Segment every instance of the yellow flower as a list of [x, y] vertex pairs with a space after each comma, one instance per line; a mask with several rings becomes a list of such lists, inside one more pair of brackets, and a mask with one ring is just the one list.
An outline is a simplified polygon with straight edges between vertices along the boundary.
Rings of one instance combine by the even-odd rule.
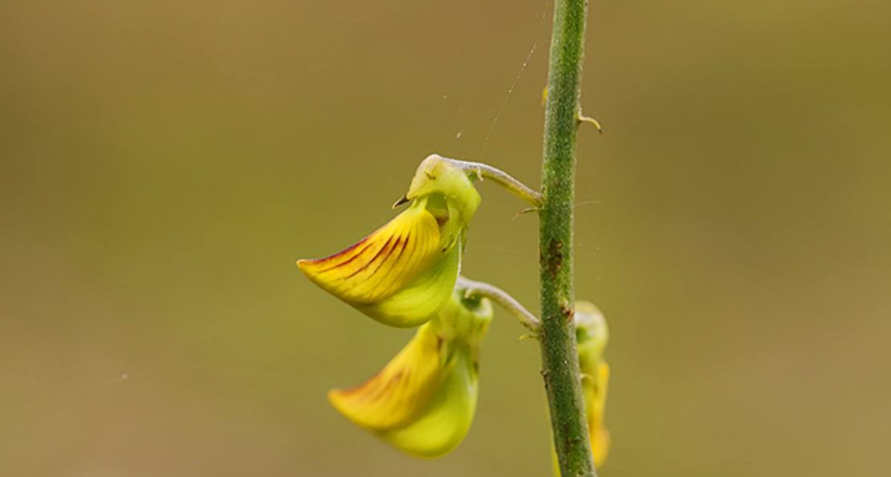
[[[605, 406], [608, 388], [609, 366], [602, 357], [608, 340], [608, 329], [604, 316], [594, 304], [586, 301], [576, 301], [575, 318], [579, 359], [582, 376], [582, 393], [584, 398], [594, 465], [599, 468], [607, 458], [611, 442], [610, 434], [604, 423]], [[556, 453], [553, 453], [553, 460], [555, 475], [560, 476]]]
[[419, 328], [412, 340], [377, 375], [355, 388], [329, 391], [329, 400], [336, 409], [351, 421], [376, 435], [395, 447], [411, 455], [430, 458], [444, 455], [453, 449], [463, 440], [471, 425], [475, 411], [478, 392], [478, 355], [481, 342], [486, 333], [493, 314], [491, 304], [485, 299], [464, 299], [462, 290], [455, 290], [450, 299], [436, 317]]
[[431, 155], [421, 163], [404, 198], [398, 204], [411, 201], [409, 208], [355, 245], [329, 257], [315, 260], [298, 260], [297, 265], [306, 276], [317, 285], [381, 323], [398, 327], [414, 327], [426, 322], [444, 306], [452, 292], [459, 271], [467, 228], [481, 200], [466, 172], [440, 156]]
[[578, 349], [581, 371], [583, 375], [582, 389], [586, 405], [586, 412], [594, 461], [598, 467], [606, 460], [611, 443], [609, 431], [605, 428], [604, 419], [605, 406], [608, 388], [609, 367], [603, 358], [604, 351], [608, 341], [608, 329], [604, 317], [594, 304], [586, 301], [578, 301], [576, 304], [575, 319], [577, 330]]

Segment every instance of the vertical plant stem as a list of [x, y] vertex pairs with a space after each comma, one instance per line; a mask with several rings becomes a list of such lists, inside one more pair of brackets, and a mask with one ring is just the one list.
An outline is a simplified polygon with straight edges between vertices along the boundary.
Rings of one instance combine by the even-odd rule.
[[551, 43], [545, 123], [542, 188], [543, 199], [540, 211], [540, 268], [542, 318], [540, 339], [544, 380], [548, 398], [554, 440], [562, 477], [595, 477], [581, 385], [573, 312], [574, 301], [573, 280], [573, 209], [576, 135], [580, 111], [579, 103], [587, 10], [587, 0], [556, 0]]

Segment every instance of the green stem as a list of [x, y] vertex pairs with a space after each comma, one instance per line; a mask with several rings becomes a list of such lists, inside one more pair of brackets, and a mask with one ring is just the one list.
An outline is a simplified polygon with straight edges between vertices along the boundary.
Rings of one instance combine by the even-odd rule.
[[540, 211], [541, 315], [542, 321], [540, 335], [544, 379], [549, 405], [554, 441], [562, 477], [593, 477], [597, 475], [593, 465], [584, 402], [581, 392], [580, 374], [573, 314], [574, 299], [573, 282], [573, 207], [576, 133], [580, 115], [579, 103], [587, 10], [587, 0], [556, 0], [548, 77], [548, 93], [546, 106], [542, 189], [543, 199]]

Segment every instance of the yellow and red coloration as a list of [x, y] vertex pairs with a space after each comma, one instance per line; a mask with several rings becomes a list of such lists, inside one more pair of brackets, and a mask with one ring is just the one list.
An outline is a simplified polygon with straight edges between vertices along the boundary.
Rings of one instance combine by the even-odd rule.
[[406, 347], [377, 374], [362, 385], [343, 390], [333, 390], [328, 394], [331, 404], [348, 419], [405, 452], [419, 457], [436, 457], [447, 453], [461, 442], [469, 429], [475, 412], [478, 392], [478, 351], [492, 316], [491, 306], [487, 300], [462, 298], [463, 291], [455, 288], [468, 226], [480, 202], [480, 197], [466, 172], [450, 160], [432, 155], [421, 163], [404, 198], [399, 203], [412, 202], [408, 208], [389, 222], [353, 246], [326, 258], [297, 261], [298, 268], [315, 284], [379, 322], [396, 327], [420, 327]]
[[446, 371], [441, 367], [438, 355], [440, 347], [438, 338], [431, 321], [421, 327], [413, 339], [380, 371], [373, 377], [362, 384], [345, 390], [334, 390], [329, 393], [329, 399], [340, 412], [353, 422], [372, 431], [380, 432], [399, 427], [415, 418], [442, 382]]
[[464, 172], [438, 156], [431, 156], [421, 164], [405, 197], [412, 202], [409, 208], [382, 227], [353, 246], [326, 258], [297, 261], [298, 268], [315, 284], [371, 317], [387, 325], [399, 327], [413, 327], [425, 323], [445, 305], [455, 285], [468, 225], [480, 201], [479, 195]]
[[329, 391], [329, 400], [335, 408], [351, 421], [371, 432], [402, 451], [420, 457], [438, 457], [452, 450], [463, 440], [471, 425], [475, 411], [478, 392], [478, 360], [479, 348], [492, 317], [492, 308], [487, 300], [465, 300], [459, 291], [455, 291], [446, 305], [432, 320], [420, 327], [412, 340], [376, 375], [361, 385], [349, 389]]

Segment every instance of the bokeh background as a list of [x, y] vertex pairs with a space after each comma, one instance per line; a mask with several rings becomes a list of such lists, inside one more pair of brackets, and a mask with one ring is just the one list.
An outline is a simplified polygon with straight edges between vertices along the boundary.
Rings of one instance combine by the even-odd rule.
[[[412, 2], [6, 0], [0, 11], [0, 475], [33, 477], [177, 476], [550, 476], [549, 431], [536, 347], [509, 316], [499, 312], [484, 349], [482, 389], [475, 427], [461, 447], [440, 461], [419, 461], [399, 454], [340, 417], [325, 401], [326, 390], [358, 383], [378, 369], [408, 338], [411, 332], [383, 328], [313, 286], [294, 268], [294, 259], [326, 255], [352, 243], [395, 214], [388, 207], [406, 188], [417, 163], [431, 152], [499, 165], [531, 184], [538, 184], [551, 3], [461, 0]], [[613, 330], [608, 356], [613, 368], [607, 419], [615, 445], [602, 476], [885, 476], [891, 468], [891, 165], [891, 5], [883, 0], [669, 1], [592, 1], [583, 98], [584, 110], [604, 123], [605, 136], [583, 127], [578, 145], [577, 293], [602, 307]], [[537, 222], [533, 215], [514, 217], [525, 204], [483, 182], [484, 203], [473, 225], [464, 267], [468, 276], [496, 283], [537, 308]]]

